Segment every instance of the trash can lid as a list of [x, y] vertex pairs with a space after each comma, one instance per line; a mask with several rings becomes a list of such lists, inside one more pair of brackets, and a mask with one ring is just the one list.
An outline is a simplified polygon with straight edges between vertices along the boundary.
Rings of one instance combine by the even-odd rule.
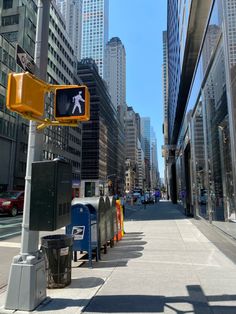
[[74, 245], [73, 244], [73, 237], [72, 235], [60, 234], [55, 234], [51, 235], [45, 236], [41, 238], [41, 245], [46, 248], [62, 248], [70, 246]]

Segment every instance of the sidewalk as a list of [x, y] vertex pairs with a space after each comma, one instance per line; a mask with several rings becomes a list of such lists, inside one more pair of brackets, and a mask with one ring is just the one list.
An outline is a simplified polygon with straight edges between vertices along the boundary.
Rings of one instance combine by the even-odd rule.
[[[125, 224], [126, 236], [113, 248], [109, 248], [106, 255], [102, 254], [102, 261], [92, 263], [95, 268], [89, 269], [85, 263], [81, 268], [74, 265], [72, 272], [72, 283], [69, 287], [62, 289], [47, 290], [49, 298], [32, 313], [60, 314], [97, 313], [163, 313], [230, 314], [236, 314], [236, 265], [234, 260], [229, 258], [218, 248], [221, 237], [213, 230], [207, 231], [211, 236], [211, 241], [201, 232], [193, 219], [188, 219], [178, 210], [178, 206], [167, 202], [161, 202], [154, 205], [147, 205], [146, 209], [141, 206], [128, 207], [126, 211], [127, 217]], [[236, 251], [236, 245], [230, 241], [226, 243], [231, 251]], [[0, 313], [28, 313], [17, 311], [0, 311]], [[3, 293], [0, 297], [0, 305], [3, 306], [5, 298]], [[222, 242], [227, 241], [223, 237]]]

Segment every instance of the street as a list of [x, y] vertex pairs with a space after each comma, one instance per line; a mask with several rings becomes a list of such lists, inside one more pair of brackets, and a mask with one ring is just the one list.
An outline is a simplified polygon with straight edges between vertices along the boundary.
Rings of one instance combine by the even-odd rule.
[[5, 240], [9, 238], [11, 238], [20, 234], [21, 233], [22, 215], [19, 215], [15, 217], [5, 216], [0, 216], [0, 241]]

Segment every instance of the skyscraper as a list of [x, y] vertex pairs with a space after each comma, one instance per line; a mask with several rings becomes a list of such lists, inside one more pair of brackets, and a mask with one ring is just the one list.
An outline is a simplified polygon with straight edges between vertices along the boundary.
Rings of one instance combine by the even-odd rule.
[[162, 72], [162, 76], [163, 96], [163, 103], [164, 123], [163, 127], [164, 139], [164, 146], [162, 152], [162, 154], [164, 158], [164, 182], [168, 187], [168, 180], [167, 163], [168, 153], [167, 155], [168, 149], [167, 150], [168, 140], [168, 56], [167, 35], [167, 31], [163, 31], [163, 57]]
[[[199, 51], [210, 8], [212, 2], [211, 0], [201, 1], [193, 0], [177, 1], [167, 0], [167, 24], [168, 66], [168, 153], [168, 175], [170, 186], [170, 195], [173, 202], [177, 202], [176, 179], [175, 151], [177, 142], [181, 144], [181, 127], [183, 120], [192, 79], [197, 61]], [[199, 16], [201, 16], [201, 20], [199, 20]]]
[[151, 181], [150, 180], [150, 151], [151, 153], [150, 146], [151, 133], [150, 126], [150, 118], [148, 117], [142, 117], [141, 120], [141, 139], [142, 147], [144, 152], [145, 164], [145, 176], [146, 188], [150, 188]]
[[66, 29], [72, 42], [74, 50], [75, 56], [76, 56], [78, 60], [80, 60], [81, 46], [81, 35], [82, 19], [81, 21], [82, 13], [82, 0], [56, 0], [56, 3], [65, 21], [66, 25]]
[[151, 188], [153, 189], [157, 188], [159, 185], [159, 174], [158, 165], [157, 146], [157, 141], [155, 132], [152, 126], [151, 127], [151, 150], [150, 154], [151, 154], [150, 166], [150, 170]]
[[105, 55], [105, 59], [104, 78], [108, 85], [108, 88], [111, 96], [112, 102], [115, 107], [119, 113], [120, 119], [123, 123], [124, 118], [126, 103], [126, 54], [125, 49], [121, 41], [118, 37], [113, 37], [106, 46]]
[[[19, 0], [17, 1], [4, 1], [0, 0], [0, 17], [2, 22], [0, 28], [0, 46], [3, 52], [3, 57], [0, 63], [1, 68], [0, 111], [0, 146], [3, 147], [4, 152], [1, 156], [0, 169], [0, 189], [23, 189], [25, 182], [25, 175], [27, 154], [28, 132], [28, 121], [15, 113], [6, 110], [5, 104], [5, 100], [7, 81], [7, 74], [10, 72], [18, 72], [23, 71], [15, 64], [15, 47], [16, 43], [20, 44], [32, 57], [34, 56], [37, 9], [36, 1]], [[50, 8], [50, 18], [49, 27], [48, 50], [47, 82], [53, 84], [74, 84], [74, 59], [72, 43], [66, 31], [65, 23], [54, 1], [52, 1]], [[55, 157], [62, 156], [72, 164], [73, 182], [74, 185], [79, 182], [80, 177], [81, 145], [81, 125], [75, 128], [51, 127], [45, 128], [43, 136], [41, 159], [54, 159]], [[54, 110], [54, 103], [52, 95], [46, 98], [46, 117], [52, 118]], [[12, 41], [11, 45], [8, 41]]]
[[126, 56], [125, 49], [121, 41], [118, 37], [115, 37], [110, 40], [106, 46], [105, 53], [104, 78], [108, 86], [108, 89], [111, 96], [112, 103], [116, 110], [119, 118], [117, 138], [117, 164], [118, 174], [119, 178], [124, 178], [125, 151], [124, 142], [125, 142], [124, 125], [124, 118], [126, 110]]
[[82, 5], [82, 36], [81, 57], [82, 59], [88, 57], [93, 59], [96, 63], [98, 67], [100, 76], [104, 78], [104, 60], [105, 48], [108, 41], [108, 30], [109, 0], [83, 0]]
[[[128, 159], [128, 163], [126, 163], [126, 174], [127, 176], [127, 171], [133, 173], [131, 177], [134, 178], [131, 180], [133, 181], [129, 183], [131, 189], [138, 185], [138, 147], [139, 129], [137, 114], [134, 112], [133, 108], [128, 106], [127, 109], [125, 117], [125, 154], [126, 162]], [[127, 181], [126, 183], [126, 191], [127, 189]]]
[[98, 72], [98, 68], [94, 61], [94, 60], [87, 58], [78, 63], [78, 75], [84, 84], [89, 88], [90, 96], [90, 109], [91, 115], [89, 121], [83, 123], [82, 152], [81, 190], [83, 196], [91, 196], [103, 194], [105, 186], [108, 182], [108, 178], [111, 184], [110, 188], [115, 189], [117, 184], [117, 148], [116, 144], [117, 132], [117, 117], [115, 109], [111, 104], [111, 100], [105, 85]]

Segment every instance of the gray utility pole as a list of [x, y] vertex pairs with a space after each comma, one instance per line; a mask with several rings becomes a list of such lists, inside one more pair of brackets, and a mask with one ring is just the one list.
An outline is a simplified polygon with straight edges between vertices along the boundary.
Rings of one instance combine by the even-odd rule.
[[[27, 161], [25, 184], [25, 197], [22, 230], [21, 250], [19, 255], [15, 256], [11, 265], [11, 269], [9, 278], [5, 308], [6, 309], [29, 311], [34, 310], [46, 297], [46, 279], [44, 259], [41, 252], [38, 250], [39, 240], [39, 231], [29, 231], [30, 204], [31, 182], [31, 172], [32, 162], [41, 160], [42, 134], [37, 133], [37, 123], [30, 120]], [[38, 0], [37, 28], [36, 29], [35, 56], [34, 56], [36, 67], [36, 76], [46, 82], [48, 51], [48, 39], [49, 27], [50, 5], [51, 0]]]

